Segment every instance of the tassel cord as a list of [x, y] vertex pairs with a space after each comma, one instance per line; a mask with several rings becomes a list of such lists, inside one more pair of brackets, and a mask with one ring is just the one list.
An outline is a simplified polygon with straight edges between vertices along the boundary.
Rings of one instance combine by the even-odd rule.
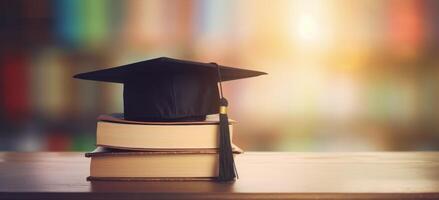
[[217, 63], [211, 63], [217, 67], [218, 75], [219, 89], [220, 97], [219, 101], [220, 107], [219, 115], [220, 119], [219, 126], [220, 135], [219, 136], [220, 141], [219, 142], [219, 168], [218, 181], [231, 181], [238, 177], [236, 167], [234, 160], [233, 153], [230, 136], [229, 123], [227, 112], [227, 108], [228, 104], [227, 100], [224, 98], [222, 88], [222, 80], [220, 68]]

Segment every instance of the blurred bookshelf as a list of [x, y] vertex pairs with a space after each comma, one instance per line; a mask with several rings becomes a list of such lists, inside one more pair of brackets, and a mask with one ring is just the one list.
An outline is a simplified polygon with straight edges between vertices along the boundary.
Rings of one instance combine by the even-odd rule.
[[122, 86], [115, 84], [100, 84], [93, 82], [76, 81], [71, 78], [76, 73], [110, 67], [160, 56], [165, 56], [209, 62], [214, 61], [222, 64], [266, 71], [270, 75], [254, 80], [245, 80], [232, 84], [226, 83], [225, 88], [231, 103], [231, 116], [238, 121], [235, 141], [246, 150], [307, 151], [439, 150], [439, 58], [436, 54], [439, 50], [439, 3], [433, 0], [415, 1], [362, 1], [348, 2], [339, 0], [321, 1], [235, 1], [172, 1], [60, 0], [20, 1], [0, 0], [0, 151], [86, 151], [94, 149], [96, 118], [101, 113], [122, 112]]

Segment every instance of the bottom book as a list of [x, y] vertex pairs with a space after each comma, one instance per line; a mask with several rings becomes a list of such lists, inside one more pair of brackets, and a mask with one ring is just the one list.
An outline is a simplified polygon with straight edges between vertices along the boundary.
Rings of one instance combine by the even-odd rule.
[[[214, 180], [218, 175], [218, 151], [215, 149], [199, 149], [156, 151], [144, 151], [122, 150], [102, 147], [98, 147], [92, 152], [86, 153], [85, 157], [91, 157], [90, 172], [89, 180], [99, 180], [142, 181], [146, 180], [153, 181], [182, 181], [205, 180]], [[244, 152], [233, 144], [233, 149], [234, 155]]]

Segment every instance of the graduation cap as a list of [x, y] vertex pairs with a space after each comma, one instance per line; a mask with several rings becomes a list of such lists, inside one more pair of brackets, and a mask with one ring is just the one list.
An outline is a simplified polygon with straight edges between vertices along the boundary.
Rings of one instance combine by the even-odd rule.
[[[237, 176], [234, 164], [229, 132], [227, 112], [228, 101], [223, 97], [221, 82], [257, 76], [267, 74], [263, 72], [236, 68], [219, 65], [215, 63], [206, 63], [182, 60], [164, 57], [160, 57], [117, 67], [94, 71], [75, 75], [74, 78], [98, 81], [119, 83], [123, 83], [124, 119], [135, 121], [158, 121], [162, 122], [175, 121], [193, 121], [204, 120], [207, 115], [219, 113], [220, 119], [220, 158], [219, 175], [218, 180], [225, 181], [232, 180]], [[220, 86], [218, 90], [218, 82]]]

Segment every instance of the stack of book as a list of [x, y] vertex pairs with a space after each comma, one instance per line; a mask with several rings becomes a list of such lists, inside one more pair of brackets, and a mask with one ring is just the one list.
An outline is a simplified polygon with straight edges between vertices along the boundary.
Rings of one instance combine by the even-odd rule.
[[[86, 157], [91, 157], [90, 175], [87, 180], [214, 180], [218, 175], [218, 170], [219, 162], [218, 157], [219, 135], [219, 121], [217, 117], [208, 116], [205, 121], [182, 122], [140, 122], [124, 120], [122, 114], [114, 114], [110, 115], [102, 115], [98, 117], [96, 137], [97, 139], [97, 148], [92, 152], [86, 153]], [[232, 144], [234, 155], [242, 153], [242, 150]], [[231, 138], [232, 137], [233, 121], [229, 125]]]

